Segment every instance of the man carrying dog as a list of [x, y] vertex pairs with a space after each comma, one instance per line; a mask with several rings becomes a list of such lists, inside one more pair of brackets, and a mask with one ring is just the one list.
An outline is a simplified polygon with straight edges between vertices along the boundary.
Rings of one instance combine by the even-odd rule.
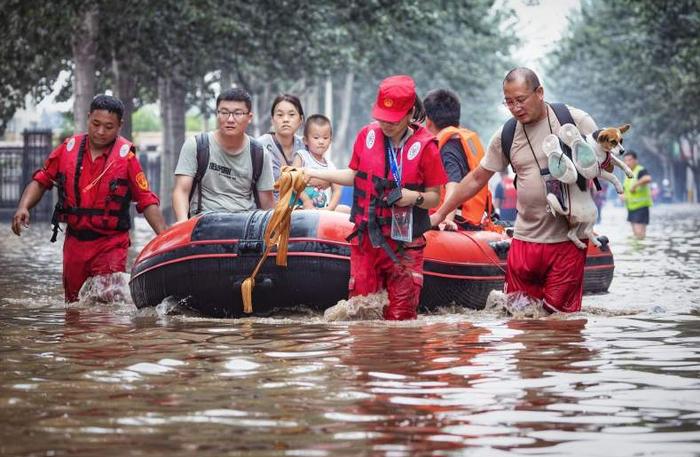
[[546, 309], [551, 312], [575, 312], [580, 310], [583, 288], [583, 279], [586, 251], [575, 246], [567, 237], [569, 227], [566, 218], [548, 213], [543, 175], [547, 172], [547, 158], [542, 148], [543, 139], [551, 133], [556, 134], [563, 123], [573, 122], [584, 136], [597, 130], [596, 123], [586, 112], [559, 104], [550, 104], [544, 101], [544, 89], [534, 71], [527, 68], [515, 68], [508, 73], [503, 82], [504, 103], [513, 116], [492, 138], [482, 162], [463, 179], [431, 218], [433, 226], [441, 221], [462, 202], [470, 198], [486, 185], [495, 172], [504, 171], [510, 163], [516, 173], [518, 217], [515, 224], [513, 241], [508, 254], [505, 290], [507, 294], [522, 292], [532, 298], [542, 300]]

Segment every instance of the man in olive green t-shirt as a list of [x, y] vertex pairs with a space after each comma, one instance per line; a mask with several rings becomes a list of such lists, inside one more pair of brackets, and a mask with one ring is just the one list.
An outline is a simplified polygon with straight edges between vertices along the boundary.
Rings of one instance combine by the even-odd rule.
[[[252, 210], [257, 208], [252, 190], [253, 168], [250, 151], [252, 139], [244, 132], [252, 119], [250, 94], [241, 89], [230, 89], [217, 96], [217, 130], [207, 133], [209, 142], [209, 160], [206, 171], [201, 181], [201, 212], [224, 211], [236, 212]], [[199, 198], [196, 192], [191, 203], [189, 198], [197, 168], [196, 137], [191, 137], [183, 144], [175, 172], [175, 183], [173, 193], [173, 207], [177, 222], [187, 220], [188, 214], [195, 206], [194, 200]], [[256, 184], [261, 209], [271, 209], [274, 205], [272, 167], [270, 156], [265, 152], [261, 174]]]

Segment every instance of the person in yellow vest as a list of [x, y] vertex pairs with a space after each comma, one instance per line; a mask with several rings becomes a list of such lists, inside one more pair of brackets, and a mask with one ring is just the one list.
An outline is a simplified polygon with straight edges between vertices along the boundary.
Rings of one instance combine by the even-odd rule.
[[[440, 203], [450, 196], [459, 182], [472, 170], [476, 168], [485, 154], [477, 133], [460, 126], [461, 108], [459, 98], [454, 92], [444, 89], [437, 89], [428, 93], [423, 102], [426, 113], [426, 128], [437, 137], [440, 154], [444, 168], [448, 177], [448, 181], [441, 195]], [[480, 230], [490, 225], [493, 211], [492, 198], [488, 186], [484, 186], [478, 193], [448, 214], [441, 228], [445, 230]], [[431, 218], [431, 224], [435, 226], [440, 222]]]
[[627, 219], [631, 224], [634, 236], [638, 239], [644, 239], [646, 234], [646, 227], [649, 222], [649, 210], [653, 202], [649, 185], [652, 181], [652, 177], [646, 169], [638, 163], [637, 153], [628, 150], [624, 155], [623, 159], [626, 165], [633, 171], [633, 178], [626, 177], [623, 186], [623, 197], [628, 211], [628, 215]]

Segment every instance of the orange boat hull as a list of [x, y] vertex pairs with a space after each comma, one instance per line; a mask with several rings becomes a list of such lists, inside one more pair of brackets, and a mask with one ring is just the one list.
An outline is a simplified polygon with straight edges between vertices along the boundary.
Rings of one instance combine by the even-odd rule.
[[[242, 316], [241, 282], [250, 275], [264, 248], [262, 236], [271, 212], [256, 211], [247, 213], [210, 213], [173, 226], [146, 245], [134, 263], [130, 285], [134, 302], [139, 308], [157, 305], [167, 297], [187, 298], [188, 304], [204, 314], [219, 317]], [[275, 266], [275, 250], [260, 269], [253, 294], [255, 314], [271, 314], [280, 309], [301, 305], [324, 309], [347, 297], [350, 248], [346, 238], [353, 229], [345, 214], [323, 211], [294, 211], [292, 217], [287, 268]], [[430, 309], [451, 304], [476, 309], [483, 308], [489, 292], [494, 289], [502, 290], [506, 265], [505, 260], [509, 240], [507, 236], [491, 232], [451, 232], [431, 231], [426, 234], [427, 244], [424, 256], [424, 285], [421, 297], [421, 308]], [[611, 251], [601, 251], [591, 245], [588, 252], [584, 283], [584, 292], [606, 292], [610, 284], [614, 268]]]

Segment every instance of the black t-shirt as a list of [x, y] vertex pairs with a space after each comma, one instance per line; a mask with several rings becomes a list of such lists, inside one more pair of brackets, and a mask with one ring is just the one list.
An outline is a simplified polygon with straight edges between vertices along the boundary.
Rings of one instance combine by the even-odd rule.
[[448, 177], [448, 182], [459, 182], [469, 173], [469, 168], [461, 142], [458, 138], [452, 138], [445, 143], [441, 149], [440, 152], [444, 168]]

